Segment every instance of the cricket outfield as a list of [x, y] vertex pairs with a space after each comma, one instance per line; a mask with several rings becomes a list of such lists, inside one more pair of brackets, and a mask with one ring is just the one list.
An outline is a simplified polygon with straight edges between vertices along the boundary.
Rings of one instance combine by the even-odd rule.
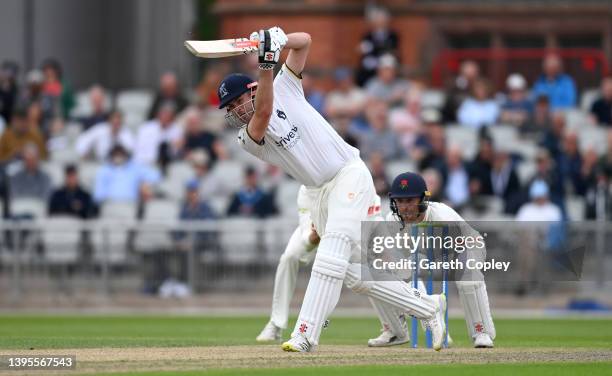
[[[437, 353], [429, 349], [413, 349], [406, 345], [389, 348], [367, 348], [366, 339], [377, 335], [379, 324], [375, 318], [333, 317], [330, 327], [324, 331], [321, 345], [314, 354], [283, 353], [278, 345], [259, 345], [253, 340], [267, 318], [261, 317], [156, 316], [147, 315], [111, 316], [50, 316], [32, 315], [10, 316], [0, 316], [0, 355], [76, 355], [77, 368], [69, 371], [44, 371], [44, 374], [79, 375], [83, 374], [168, 375], [285, 375], [291, 369], [290, 375], [389, 375], [403, 374], [436, 375], [447, 372], [456, 375], [502, 374], [553, 375], [567, 374], [612, 375], [612, 318], [536, 319], [496, 319], [497, 336], [495, 349], [472, 349], [468, 342], [464, 321], [458, 317], [449, 322], [455, 346]], [[42, 371], [0, 371], [0, 375], [40, 375]]]

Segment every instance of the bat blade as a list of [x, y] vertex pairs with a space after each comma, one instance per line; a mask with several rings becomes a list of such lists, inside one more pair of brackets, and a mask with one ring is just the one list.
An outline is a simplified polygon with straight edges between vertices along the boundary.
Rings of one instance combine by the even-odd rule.
[[247, 54], [256, 52], [258, 49], [258, 42], [243, 38], [237, 38], [233, 39], [215, 40], [205, 41], [189, 40], [184, 43], [185, 47], [195, 56], [205, 58], [217, 58]]

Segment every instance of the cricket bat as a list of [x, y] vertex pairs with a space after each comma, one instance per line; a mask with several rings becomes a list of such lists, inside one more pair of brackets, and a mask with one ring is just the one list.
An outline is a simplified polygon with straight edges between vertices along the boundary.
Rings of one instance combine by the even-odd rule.
[[258, 50], [258, 41], [254, 41], [246, 38], [236, 38], [234, 39], [215, 40], [205, 41], [189, 40], [184, 43], [185, 47], [195, 56], [205, 58], [217, 58], [247, 54], [257, 52]]

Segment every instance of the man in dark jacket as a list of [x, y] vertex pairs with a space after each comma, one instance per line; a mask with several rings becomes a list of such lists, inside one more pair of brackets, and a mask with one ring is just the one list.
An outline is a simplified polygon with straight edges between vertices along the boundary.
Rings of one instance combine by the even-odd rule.
[[48, 211], [50, 216], [57, 215], [65, 215], [77, 217], [83, 219], [91, 218], [95, 215], [96, 209], [90, 194], [80, 187], [77, 168], [73, 165], [68, 165], [65, 169], [65, 181], [64, 186], [54, 192], [49, 200]]

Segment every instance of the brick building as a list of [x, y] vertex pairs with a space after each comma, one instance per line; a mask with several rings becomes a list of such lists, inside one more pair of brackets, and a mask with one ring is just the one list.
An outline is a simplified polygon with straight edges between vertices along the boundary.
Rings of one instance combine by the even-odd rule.
[[[460, 60], [470, 57], [479, 60], [485, 72], [499, 84], [508, 72], [519, 70], [532, 79], [539, 73], [541, 55], [552, 48], [562, 52], [568, 70], [576, 76], [581, 87], [596, 86], [612, 60], [612, 1], [576, 0], [572, 1], [534, 0], [507, 1], [495, 0], [389, 0], [376, 3], [386, 6], [392, 15], [392, 27], [401, 35], [400, 49], [401, 59], [408, 74], [419, 76], [439, 86], [457, 67]], [[248, 35], [250, 31], [264, 26], [276, 24], [289, 30], [303, 30], [312, 34], [314, 43], [309, 66], [325, 70], [338, 65], [356, 66], [358, 59], [357, 45], [367, 26], [364, 18], [365, 0], [317, 0], [295, 1], [265, 0], [217, 0], [213, 9], [219, 18], [220, 34], [225, 37]]]

